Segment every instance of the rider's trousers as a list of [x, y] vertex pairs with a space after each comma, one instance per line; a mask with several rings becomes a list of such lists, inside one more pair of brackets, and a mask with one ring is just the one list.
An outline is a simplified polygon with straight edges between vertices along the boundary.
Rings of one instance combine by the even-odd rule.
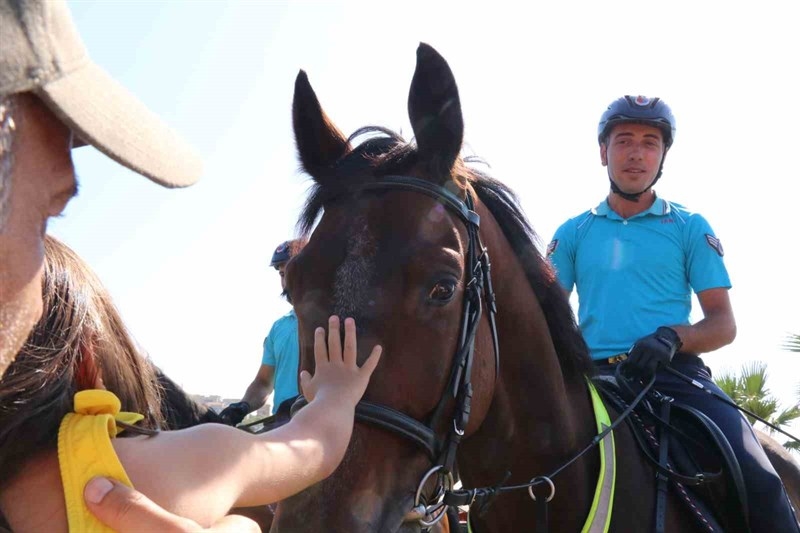
[[[698, 409], [716, 423], [727, 438], [736, 456], [741, 468], [748, 498], [751, 532], [756, 533], [800, 533], [800, 528], [782, 483], [763, 450], [750, 424], [737, 409], [718, 400], [707, 393], [664, 371], [659, 371], [656, 376], [655, 389], [679, 402]], [[705, 387], [727, 398], [724, 392], [713, 382], [710, 370], [706, 367], [701, 358], [690, 354], [677, 354], [671, 365], [675, 370], [701, 383]]]

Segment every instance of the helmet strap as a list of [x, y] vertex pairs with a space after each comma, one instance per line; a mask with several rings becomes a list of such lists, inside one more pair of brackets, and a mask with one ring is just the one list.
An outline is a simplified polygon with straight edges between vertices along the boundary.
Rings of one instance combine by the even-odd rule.
[[663, 159], [658, 172], [654, 180], [644, 189], [636, 193], [628, 193], [621, 190], [611, 177], [610, 171], [608, 174], [611, 190], [614, 193], [629, 201], [638, 202], [640, 197], [646, 192], [652, 188], [660, 178], [662, 176], [663, 168]]

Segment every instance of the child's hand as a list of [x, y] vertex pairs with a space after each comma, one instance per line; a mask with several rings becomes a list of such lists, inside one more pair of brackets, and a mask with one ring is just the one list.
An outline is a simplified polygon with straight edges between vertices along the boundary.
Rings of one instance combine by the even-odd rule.
[[354, 405], [360, 400], [365, 391], [371, 375], [378, 363], [382, 349], [380, 345], [375, 346], [366, 362], [359, 368], [356, 360], [357, 354], [356, 329], [354, 319], [347, 318], [344, 325], [345, 329], [344, 350], [342, 350], [339, 318], [332, 315], [329, 319], [327, 347], [325, 337], [325, 329], [320, 327], [316, 329], [314, 346], [316, 370], [313, 377], [305, 370], [300, 373], [300, 382], [304, 396], [311, 402], [317, 395], [329, 396], [341, 400], [348, 400]]

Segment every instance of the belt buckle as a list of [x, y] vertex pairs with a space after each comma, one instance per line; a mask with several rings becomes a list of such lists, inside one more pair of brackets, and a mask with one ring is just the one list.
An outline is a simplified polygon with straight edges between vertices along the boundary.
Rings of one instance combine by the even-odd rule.
[[616, 364], [626, 360], [628, 358], [628, 354], [626, 353], [622, 353], [624, 354], [620, 354], [607, 358], [608, 364]]

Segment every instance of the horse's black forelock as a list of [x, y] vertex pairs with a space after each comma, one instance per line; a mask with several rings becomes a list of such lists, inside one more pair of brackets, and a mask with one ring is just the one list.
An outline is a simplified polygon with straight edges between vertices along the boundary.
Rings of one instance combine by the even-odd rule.
[[[355, 131], [347, 140], [355, 146], [350, 152], [336, 162], [330, 170], [330, 176], [322, 183], [315, 181], [312, 185], [297, 224], [299, 234], [307, 237], [326, 204], [341, 196], [345, 196], [361, 184], [385, 175], [407, 173], [416, 162], [416, 146], [406, 141], [399, 133], [380, 126], [366, 126]], [[355, 143], [361, 138], [361, 143]]]
[[[478, 196], [495, 218], [522, 264], [529, 282], [543, 310], [566, 379], [583, 379], [583, 375], [591, 375], [594, 371], [588, 349], [577, 325], [566, 293], [559, 284], [552, 267], [539, 251], [540, 240], [523, 211], [517, 196], [510, 188], [497, 180], [475, 169], [458, 164], [456, 168], [464, 168], [465, 175], [458, 177], [470, 183]], [[300, 234], [307, 237], [325, 205], [332, 200], [349, 192], [365, 182], [384, 175], [408, 173], [417, 162], [416, 146], [394, 131], [378, 126], [368, 126], [356, 130], [348, 140], [356, 147], [333, 166], [334, 179], [325, 180], [325, 185], [315, 182], [311, 189], [298, 223]], [[360, 144], [354, 142], [360, 138], [366, 138]]]

